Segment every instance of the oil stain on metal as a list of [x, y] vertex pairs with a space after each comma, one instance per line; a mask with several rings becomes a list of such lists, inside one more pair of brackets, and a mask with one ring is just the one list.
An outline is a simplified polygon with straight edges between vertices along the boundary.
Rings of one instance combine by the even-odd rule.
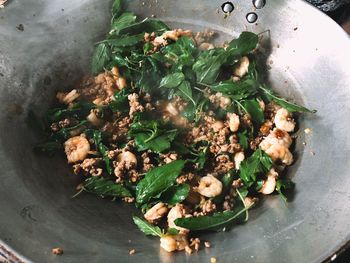
[[33, 205], [28, 205], [30, 206], [23, 207], [20, 212], [20, 215], [23, 219], [33, 221], [37, 221], [37, 219], [33, 217], [33, 211], [35, 208], [35, 206]]

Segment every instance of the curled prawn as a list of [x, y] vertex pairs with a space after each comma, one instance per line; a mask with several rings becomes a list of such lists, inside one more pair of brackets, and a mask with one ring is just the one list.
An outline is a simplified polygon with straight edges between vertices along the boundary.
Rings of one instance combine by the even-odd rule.
[[185, 217], [186, 213], [185, 207], [181, 204], [177, 204], [177, 205], [170, 209], [170, 210], [167, 217], [168, 227], [170, 228], [174, 228], [180, 231], [180, 233], [188, 233], [189, 231], [188, 229], [184, 228], [178, 227], [174, 222], [176, 219]]
[[273, 145], [265, 151], [274, 161], [279, 160], [284, 164], [289, 165], [291, 165], [293, 161], [293, 156], [287, 147], [284, 146], [279, 144], [275, 144]]
[[211, 175], [207, 175], [207, 176], [201, 178], [201, 179], [197, 188], [197, 192], [202, 195], [206, 197], [214, 197], [220, 195], [222, 191], [222, 183], [218, 179]]
[[89, 142], [85, 137], [81, 136], [76, 136], [67, 140], [64, 144], [65, 152], [67, 156], [68, 163], [75, 163], [81, 161], [83, 161], [87, 156], [90, 150], [90, 146]]
[[180, 251], [185, 249], [186, 245], [187, 247], [189, 243], [188, 244], [187, 236], [183, 234], [178, 234], [178, 235], [171, 236], [173, 235], [167, 235], [161, 238], [160, 241], [160, 246], [165, 250], [168, 252], [172, 252], [176, 250]]
[[284, 108], [282, 108], [278, 110], [275, 116], [274, 121], [275, 124], [278, 129], [288, 132], [290, 132], [294, 131], [295, 127], [295, 123], [290, 112]]

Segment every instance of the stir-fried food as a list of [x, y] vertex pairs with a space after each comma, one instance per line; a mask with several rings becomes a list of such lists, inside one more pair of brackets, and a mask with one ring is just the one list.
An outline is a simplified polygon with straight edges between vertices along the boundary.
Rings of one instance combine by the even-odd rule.
[[93, 58], [93, 76], [85, 78], [72, 90], [57, 93], [58, 107], [49, 110], [44, 119], [47, 133], [47, 141], [37, 146], [37, 150], [48, 153], [58, 150], [64, 150], [68, 163], [72, 165], [74, 173], [83, 177], [79, 190], [105, 197], [119, 198], [128, 203], [134, 203], [143, 213], [143, 219], [135, 216], [133, 220], [144, 234], [160, 237], [160, 246], [167, 251], [185, 250], [189, 253], [200, 248], [200, 239], [191, 237], [193, 231], [226, 229], [235, 223], [247, 221], [248, 210], [263, 195], [278, 193], [285, 199], [284, 191], [292, 185], [283, 174], [285, 168], [293, 163], [293, 156], [290, 148], [293, 142], [292, 134], [296, 125], [293, 112], [310, 112], [306, 108], [290, 103], [274, 94], [260, 79], [256, 57], [259, 36], [250, 32], [244, 32], [230, 42], [220, 46], [212, 44], [213, 32], [195, 33], [189, 30], [177, 29], [171, 30], [161, 21], [148, 19], [140, 20], [131, 12], [124, 12], [120, 1], [115, 1], [111, 29], [105, 40], [98, 43]]

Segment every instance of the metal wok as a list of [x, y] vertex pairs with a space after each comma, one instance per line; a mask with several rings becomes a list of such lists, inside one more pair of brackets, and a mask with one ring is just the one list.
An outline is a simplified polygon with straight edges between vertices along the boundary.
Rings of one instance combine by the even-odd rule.
[[[341, 250], [350, 239], [350, 121], [350, 41], [347, 35], [329, 18], [303, 1], [269, 0], [264, 8], [256, 11], [259, 17], [257, 23], [249, 24], [245, 18], [247, 13], [254, 10], [251, 1], [235, 1], [235, 10], [226, 20], [220, 8], [222, 2], [206, 0], [169, 1], [165, 0], [131, 1], [130, 8], [140, 15], [149, 16], [153, 14], [174, 26], [201, 30], [208, 27], [220, 32], [219, 41], [237, 36], [243, 29], [259, 33], [268, 30], [263, 35], [262, 46], [267, 54], [268, 78], [275, 90], [295, 101], [317, 110], [317, 114], [305, 114], [300, 119], [296, 150], [297, 160], [289, 171], [297, 185], [293, 201], [286, 206], [277, 195], [265, 199], [258, 208], [251, 211], [249, 222], [228, 232], [203, 234], [202, 239], [212, 240], [213, 248], [204, 249], [190, 256], [180, 253], [171, 255], [160, 250], [158, 240], [145, 237], [132, 223], [131, 214], [136, 210], [131, 206], [100, 199], [87, 194], [72, 199], [78, 179], [72, 175], [64, 159], [58, 156], [54, 158], [39, 157], [33, 154], [32, 147], [38, 139], [26, 121], [29, 108], [39, 112], [48, 108], [54, 97], [55, 91], [71, 85], [90, 70], [90, 59], [94, 43], [102, 37], [108, 28], [111, 1], [77, 0], [35, 0], [17, 1], [13, 0], [0, 13], [0, 240], [0, 252], [16, 261], [55, 262], [209, 262], [210, 257], [215, 256], [219, 262], [322, 262]], [[53, 247], [62, 247], [65, 253], [60, 257], [50, 254]], [[304, 128], [310, 128], [314, 131], [309, 135], [304, 134]], [[133, 248], [138, 252], [130, 257], [128, 251]]]

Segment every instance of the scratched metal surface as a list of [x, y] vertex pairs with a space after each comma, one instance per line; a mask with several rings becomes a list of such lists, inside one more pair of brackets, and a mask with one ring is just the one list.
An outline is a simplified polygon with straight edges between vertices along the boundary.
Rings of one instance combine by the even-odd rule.
[[[350, 239], [350, 137], [349, 133], [350, 91], [350, 41], [345, 33], [332, 21], [316, 9], [301, 1], [269, 0], [263, 10], [256, 10], [259, 17], [258, 24], [247, 24], [245, 14], [253, 9], [250, 1], [239, 1], [232, 15], [225, 19], [217, 9], [222, 2], [208, 0], [169, 1], [164, 0], [132, 1], [131, 8], [143, 16], [154, 14], [175, 26], [181, 26], [199, 30], [209, 27], [220, 32], [220, 40], [232, 38], [244, 29], [259, 33], [270, 29], [270, 38], [265, 32], [262, 44], [269, 56], [267, 60], [271, 68], [267, 74], [270, 84], [282, 94], [319, 111], [316, 115], [306, 115], [300, 119], [300, 127], [296, 149], [297, 160], [290, 171], [297, 185], [293, 201], [287, 206], [276, 196], [266, 198], [259, 207], [251, 211], [249, 223], [235, 227], [231, 232], [203, 234], [201, 238], [212, 240], [213, 247], [188, 256], [183, 253], [171, 255], [160, 250], [158, 240], [146, 237], [136, 229], [131, 220], [131, 214], [135, 211], [133, 207], [100, 199], [85, 194], [71, 200], [78, 179], [72, 175], [61, 155], [51, 159], [33, 155], [32, 148], [38, 139], [25, 122], [29, 108], [39, 112], [47, 108], [52, 101], [55, 91], [69, 86], [89, 71], [89, 59], [95, 42], [103, 37], [110, 19], [108, 14], [111, 1], [77, 0], [13, 0], [0, 13], [0, 238], [6, 247], [34, 262], [208, 262], [211, 256], [216, 256], [219, 262], [321, 262], [330, 256]], [[62, 247], [65, 255], [58, 257], [50, 254], [53, 247]], [[313, 133], [307, 137], [302, 132], [305, 127], [313, 128]], [[131, 257], [127, 251], [136, 248], [136, 254]]]

